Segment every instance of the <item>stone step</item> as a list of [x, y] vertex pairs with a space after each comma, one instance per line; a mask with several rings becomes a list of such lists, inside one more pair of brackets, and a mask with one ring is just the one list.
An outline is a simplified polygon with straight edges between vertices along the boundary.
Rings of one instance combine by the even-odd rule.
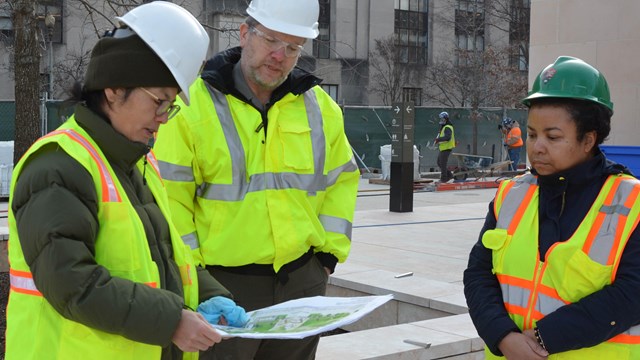
[[468, 314], [461, 314], [439, 318], [342, 334], [322, 337], [319, 344], [316, 359], [321, 360], [347, 359], [352, 360], [374, 359], [378, 360], [439, 359], [484, 359], [483, 342], [479, 337]]

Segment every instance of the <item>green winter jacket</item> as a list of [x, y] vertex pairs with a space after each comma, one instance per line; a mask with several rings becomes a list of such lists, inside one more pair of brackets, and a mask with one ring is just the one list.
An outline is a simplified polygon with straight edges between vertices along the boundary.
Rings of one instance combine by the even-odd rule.
[[[111, 276], [108, 271], [95, 262], [95, 240], [99, 225], [97, 218], [98, 201], [93, 180], [84, 167], [55, 144], [48, 145], [39, 150], [25, 166], [15, 186], [11, 203], [25, 259], [29, 265], [36, 285], [55, 309], [65, 317], [103, 331], [122, 335], [131, 340], [163, 346], [162, 359], [181, 359], [181, 351], [170, 341], [179, 321], [183, 307], [182, 286], [178, 268], [173, 258], [168, 222], [161, 213], [136, 164], [148, 151], [148, 145], [131, 141], [119, 133], [106, 121], [80, 104], [76, 109], [75, 120], [94, 140], [104, 153], [143, 223], [153, 261], [157, 264], [162, 291], [144, 286], [137, 286], [132, 282]], [[210, 276], [206, 270], [198, 269], [199, 302], [214, 296], [230, 296], [229, 292]]]

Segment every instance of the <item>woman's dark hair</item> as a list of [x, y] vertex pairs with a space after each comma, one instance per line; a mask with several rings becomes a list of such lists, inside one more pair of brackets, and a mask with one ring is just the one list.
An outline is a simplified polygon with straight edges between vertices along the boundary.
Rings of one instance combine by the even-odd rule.
[[567, 111], [575, 123], [577, 128], [577, 140], [582, 141], [587, 133], [592, 131], [596, 131], [596, 145], [602, 144], [609, 135], [611, 128], [611, 122], [612, 112], [604, 106], [595, 102], [583, 100], [567, 98], [541, 98], [530, 100], [530, 106], [532, 107], [537, 105], [561, 107]]
[[[73, 86], [69, 91], [71, 97], [64, 101], [64, 107], [73, 106], [79, 103], [83, 103], [92, 111], [97, 114], [110, 124], [110, 120], [102, 108], [106, 105], [109, 106], [109, 104], [104, 93], [104, 89], [89, 91], [85, 90], [81, 82], [75, 82]], [[124, 100], [126, 100], [133, 90], [132, 88], [126, 88]]]

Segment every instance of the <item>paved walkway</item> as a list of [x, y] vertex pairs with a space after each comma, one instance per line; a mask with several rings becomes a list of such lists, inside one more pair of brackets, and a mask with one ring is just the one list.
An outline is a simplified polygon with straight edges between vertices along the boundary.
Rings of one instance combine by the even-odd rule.
[[[485, 189], [433, 192], [414, 192], [413, 211], [405, 213], [389, 212], [389, 186], [372, 184], [367, 179], [361, 179], [353, 228], [351, 255], [346, 262], [338, 265], [329, 282], [339, 290], [332, 290], [334, 296], [351, 296], [361, 294], [393, 294], [398, 301], [394, 308], [377, 310], [348, 328], [352, 333], [321, 338], [317, 359], [324, 360], [343, 358], [356, 359], [482, 359], [482, 345], [468, 316], [462, 285], [462, 278], [470, 249], [476, 241], [488, 208], [496, 189]], [[395, 278], [398, 274], [413, 273], [407, 277]], [[353, 288], [356, 292], [344, 290]]]

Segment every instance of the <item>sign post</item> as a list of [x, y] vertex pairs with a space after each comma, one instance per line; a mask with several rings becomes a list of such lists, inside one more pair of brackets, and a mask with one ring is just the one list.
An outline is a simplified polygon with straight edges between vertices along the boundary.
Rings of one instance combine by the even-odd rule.
[[415, 111], [413, 103], [403, 102], [405, 103], [392, 103], [392, 110], [391, 137], [392, 147], [391, 151], [390, 178], [390, 205], [389, 210], [393, 212], [413, 212], [413, 184], [414, 164], [413, 160], [414, 154], [413, 146], [414, 142], [414, 133]]

